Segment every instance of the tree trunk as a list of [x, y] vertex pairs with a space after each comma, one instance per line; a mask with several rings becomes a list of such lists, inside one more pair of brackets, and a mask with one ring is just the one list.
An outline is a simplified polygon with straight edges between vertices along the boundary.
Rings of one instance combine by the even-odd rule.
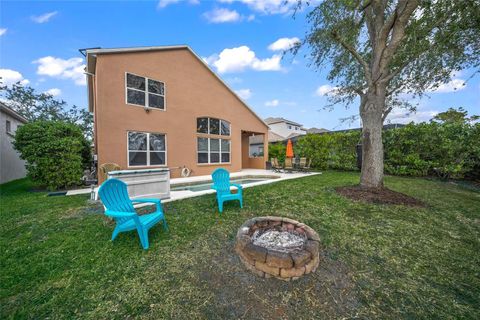
[[383, 122], [382, 117], [385, 104], [385, 98], [384, 89], [379, 92], [378, 91], [374, 93], [367, 93], [361, 102], [360, 111], [363, 125], [362, 134], [362, 161], [360, 185], [363, 187], [376, 188], [383, 188], [384, 157], [383, 150], [382, 134]]

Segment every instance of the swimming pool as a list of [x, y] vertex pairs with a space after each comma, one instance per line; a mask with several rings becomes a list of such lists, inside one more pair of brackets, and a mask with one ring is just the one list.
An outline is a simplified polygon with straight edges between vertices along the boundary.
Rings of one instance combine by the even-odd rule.
[[[188, 185], [183, 184], [183, 185], [171, 185], [171, 191], [188, 191], [197, 192], [206, 190], [210, 189], [213, 182], [209, 181], [208, 182], [200, 181], [200, 182], [188, 184]], [[243, 177], [239, 178], [231, 179], [231, 183], [243, 185], [249, 184], [257, 182], [276, 179], [272, 177]]]

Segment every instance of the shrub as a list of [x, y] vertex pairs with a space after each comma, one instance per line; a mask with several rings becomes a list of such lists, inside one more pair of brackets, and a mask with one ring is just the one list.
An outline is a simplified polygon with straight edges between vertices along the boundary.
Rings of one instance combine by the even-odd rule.
[[26, 167], [29, 177], [33, 180], [53, 190], [78, 184], [83, 174], [83, 169], [87, 167], [90, 161], [90, 156], [89, 143], [85, 138], [80, 128], [76, 125], [71, 123], [59, 121], [34, 121], [26, 124], [18, 128], [16, 132], [14, 144], [15, 149], [19, 151], [21, 158], [27, 162]]
[[466, 123], [454, 122], [441, 124], [434, 122], [429, 123], [411, 124], [399, 129], [385, 131], [383, 137], [385, 153], [385, 172], [390, 174], [401, 175], [419, 176], [436, 175], [443, 178], [462, 178], [466, 176], [474, 177], [475, 168], [479, 166], [480, 152], [479, 142], [480, 138], [479, 124], [474, 125]]
[[297, 156], [310, 158], [312, 162], [311, 165], [316, 168], [322, 169], [326, 169], [328, 166], [329, 158], [333, 148], [333, 140], [331, 135], [326, 135], [308, 134], [300, 139], [299, 139], [295, 145], [295, 155]]
[[[480, 123], [475, 124], [459, 122], [450, 122], [442, 123], [432, 122], [430, 123], [410, 124], [405, 127], [384, 131], [383, 138], [385, 156], [384, 161], [386, 173], [394, 175], [421, 176], [436, 175], [443, 178], [460, 178], [467, 177], [471, 179], [480, 179]], [[357, 170], [355, 146], [360, 142], [361, 135], [360, 131], [323, 134], [309, 134], [299, 139], [294, 146], [296, 155], [304, 156], [312, 159], [312, 165], [318, 169]]]
[[357, 170], [356, 163], [356, 152], [355, 148], [359, 140], [360, 136], [360, 132], [348, 132], [346, 133], [320, 134], [309, 134], [299, 139], [295, 145], [295, 154], [312, 159], [312, 166], [321, 169], [327, 169], [327, 168], [343, 170]]
[[280, 163], [284, 163], [285, 158], [286, 154], [286, 146], [280, 142], [281, 143], [273, 143], [269, 145], [268, 151], [269, 155], [269, 160], [268, 158], [269, 162], [271, 158], [277, 158]]
[[356, 146], [360, 141], [361, 134], [360, 131], [355, 131], [351, 132], [346, 132], [342, 133], [332, 134], [333, 144], [334, 147], [330, 156], [329, 163], [329, 167], [333, 169], [344, 170], [358, 170], [357, 166], [356, 157], [357, 159], [356, 150]]

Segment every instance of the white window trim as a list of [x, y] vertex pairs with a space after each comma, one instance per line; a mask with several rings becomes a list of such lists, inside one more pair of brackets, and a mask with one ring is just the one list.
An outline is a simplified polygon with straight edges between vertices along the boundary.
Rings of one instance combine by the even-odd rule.
[[[154, 132], [147, 132], [135, 130], [128, 130], [126, 135], [127, 141], [127, 146], [126, 150], [127, 154], [127, 167], [130, 168], [152, 167], [167, 167], [168, 165], [168, 156], [167, 149], [168, 151], [167, 139], [167, 135], [166, 133]], [[147, 154], [147, 164], [145, 165], [130, 165], [129, 152], [130, 152], [129, 147], [129, 133], [131, 132], [137, 132], [147, 134], [147, 150], [139, 152], [146, 152]], [[160, 164], [150, 165], [150, 146], [149, 142], [150, 134], [155, 134], [164, 135], [165, 139], [165, 164]]]
[[[198, 123], [198, 119], [202, 119], [207, 118], [207, 133], [195, 132], [198, 134], [210, 135], [214, 136], [227, 137], [231, 137], [232, 129], [232, 127], [231, 122], [223, 119], [212, 117], [205, 116], [201, 116], [196, 118], [197, 123], [196, 126]], [[219, 134], [216, 134], [210, 133], [210, 119], [215, 119], [220, 121], [219, 124]], [[221, 122], [223, 121], [229, 124], [229, 135], [222, 135], [221, 132]]]
[[[227, 165], [231, 164], [231, 149], [232, 151], [231, 139], [224, 139], [217, 137], [196, 136], [196, 151], [195, 153], [197, 165]], [[216, 139], [220, 140], [219, 143], [219, 162], [211, 162], [210, 155], [211, 157], [210, 144], [210, 139]], [[208, 150], [206, 151], [199, 151], [198, 139], [203, 138], [208, 140]], [[198, 153], [207, 153], [208, 157], [208, 162], [202, 163], [198, 162]], [[224, 152], [222, 151], [221, 140], [228, 140], [229, 142], [229, 150], [228, 152]], [[229, 155], [229, 162], [221, 162], [222, 153], [228, 153]], [[218, 152], [213, 152], [216, 153]]]
[[[125, 104], [128, 105], [144, 108], [148, 108], [148, 110], [151, 110], [166, 111], [167, 107], [167, 101], [166, 97], [167, 93], [167, 87], [165, 82], [158, 80], [157, 80], [140, 75], [130, 72], [125, 72], [125, 79], [124, 77], [125, 85]], [[164, 96], [163, 94], [164, 102], [164, 108], [162, 109], [148, 106], [148, 94], [149, 96], [148, 87], [148, 81], [149, 79], [155, 81], [163, 83], [164, 89]], [[144, 78], [145, 78], [145, 87], [146, 85], [145, 91], [133, 88], [128, 87], [127, 84], [127, 74], [129, 74]], [[141, 92], [145, 94], [145, 105], [133, 104], [128, 102], [128, 90], [133, 90]], [[155, 95], [162, 96], [161, 94], [154, 93], [150, 93]]]

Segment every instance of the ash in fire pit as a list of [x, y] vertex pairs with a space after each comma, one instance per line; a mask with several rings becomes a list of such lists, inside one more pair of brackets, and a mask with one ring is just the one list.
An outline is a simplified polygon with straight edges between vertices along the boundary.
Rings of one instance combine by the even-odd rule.
[[278, 231], [274, 229], [270, 229], [266, 230], [256, 230], [252, 236], [253, 244], [262, 247], [269, 249], [278, 251], [287, 252], [303, 249], [306, 239], [305, 233], [302, 235], [296, 232], [282, 231]]
[[244, 265], [251, 271], [259, 276], [268, 278], [275, 277], [284, 280], [294, 280], [304, 275], [315, 271], [319, 263], [319, 243], [320, 239], [315, 231], [307, 225], [288, 218], [274, 217], [269, 216], [250, 219], [241, 226], [237, 234], [236, 245], [235, 249]]

